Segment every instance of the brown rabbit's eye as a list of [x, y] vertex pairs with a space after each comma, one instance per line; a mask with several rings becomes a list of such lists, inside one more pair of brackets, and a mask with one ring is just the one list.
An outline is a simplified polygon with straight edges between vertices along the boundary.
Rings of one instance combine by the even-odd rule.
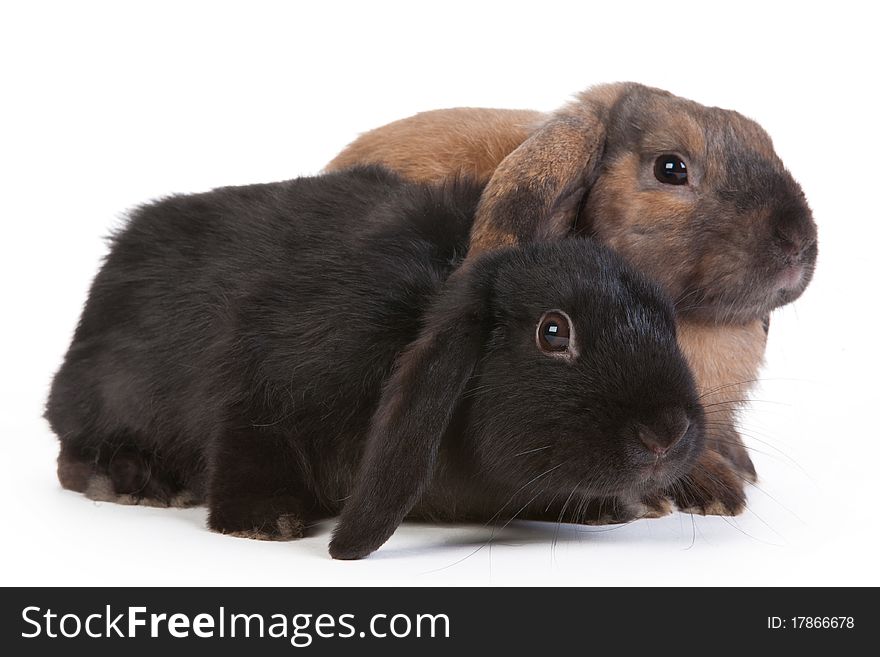
[[658, 181], [666, 184], [677, 185], [682, 185], [687, 184], [688, 180], [687, 169], [686, 163], [678, 156], [673, 154], [664, 154], [657, 158], [654, 165], [654, 174]]
[[570, 323], [567, 316], [563, 313], [555, 311], [550, 311], [543, 315], [538, 325], [537, 336], [537, 341], [539, 346], [542, 351], [553, 353], [565, 352], [569, 349], [571, 337], [571, 330]]

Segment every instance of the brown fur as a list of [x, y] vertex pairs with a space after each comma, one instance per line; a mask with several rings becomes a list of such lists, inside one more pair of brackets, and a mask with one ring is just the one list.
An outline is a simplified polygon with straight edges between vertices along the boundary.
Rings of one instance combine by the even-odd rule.
[[[385, 164], [410, 179], [421, 181], [442, 180], [454, 172], [468, 175], [480, 181], [486, 181], [492, 176], [499, 162], [520, 145], [543, 120], [544, 114], [527, 110], [502, 110], [467, 108], [423, 112], [362, 135], [327, 165], [326, 172], [340, 170], [358, 164]], [[421, 153], [422, 157], [412, 157], [416, 153]]]
[[[360, 137], [326, 167], [330, 170], [361, 163], [380, 163], [419, 181], [435, 181], [463, 171], [491, 177], [481, 200], [472, 234], [471, 254], [528, 240], [560, 238], [573, 230], [600, 239], [662, 283], [676, 301], [680, 344], [694, 372], [710, 418], [710, 451], [676, 500], [680, 508], [706, 513], [737, 513], [743, 509], [743, 480], [756, 480], [754, 469], [734, 425], [736, 411], [755, 379], [763, 359], [768, 312], [798, 296], [809, 282], [816, 255], [815, 226], [801, 192], [776, 155], [769, 137], [757, 124], [732, 111], [706, 107], [663, 91], [627, 82], [591, 88], [551, 115], [520, 111], [455, 109], [427, 112], [375, 129]], [[782, 243], [797, 244], [805, 273], [798, 289], [779, 290], [774, 287]], [[657, 182], [650, 164], [663, 153], [682, 155], [688, 163], [689, 185], [676, 187]]]

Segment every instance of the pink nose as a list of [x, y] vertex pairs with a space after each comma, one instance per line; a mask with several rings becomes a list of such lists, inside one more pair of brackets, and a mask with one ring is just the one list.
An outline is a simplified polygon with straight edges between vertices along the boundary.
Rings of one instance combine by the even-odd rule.
[[664, 457], [670, 449], [680, 441], [687, 432], [690, 426], [690, 422], [687, 417], [682, 415], [679, 421], [674, 423], [670, 426], [658, 431], [641, 424], [637, 426], [638, 437], [647, 450], [659, 457]]

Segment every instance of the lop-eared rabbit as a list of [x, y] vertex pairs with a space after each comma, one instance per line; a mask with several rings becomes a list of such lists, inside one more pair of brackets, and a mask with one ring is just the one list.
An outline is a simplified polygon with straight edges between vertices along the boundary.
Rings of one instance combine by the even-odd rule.
[[677, 345], [671, 304], [660, 289], [610, 251], [587, 239], [521, 245], [485, 253], [462, 267], [481, 186], [462, 181], [433, 186], [406, 182], [381, 168], [364, 168], [325, 176], [170, 197], [137, 209], [112, 241], [111, 251], [95, 280], [68, 353], [52, 387], [46, 414], [61, 443], [57, 474], [63, 486], [97, 500], [158, 505], [208, 504], [210, 528], [237, 536], [280, 540], [300, 537], [310, 520], [342, 513], [330, 549], [335, 558], [362, 558], [383, 544], [406, 516], [442, 521], [489, 520], [535, 516], [575, 522], [589, 506], [634, 510], [642, 499], [664, 492], [688, 508], [712, 495], [688, 475], [704, 444], [704, 417], [691, 374]]
[[734, 111], [704, 105], [638, 83], [614, 83], [590, 88], [564, 107], [549, 114], [526, 110], [459, 108], [424, 112], [367, 132], [338, 155], [326, 168], [331, 171], [368, 163], [383, 164], [411, 180], [436, 181], [464, 173], [488, 182], [473, 228], [471, 255], [535, 240], [554, 240], [570, 235], [591, 236], [619, 253], [631, 264], [660, 283], [674, 300], [680, 345], [693, 370], [705, 406], [713, 410], [704, 465], [694, 472], [709, 487], [721, 477], [726, 483], [723, 495], [694, 509], [698, 513], [738, 514], [744, 507], [743, 481], [756, 481], [755, 469], [735, 427], [736, 413], [757, 378], [765, 347], [770, 311], [799, 297], [811, 280], [817, 256], [817, 230], [802, 191], [776, 154], [770, 137], [757, 123]]

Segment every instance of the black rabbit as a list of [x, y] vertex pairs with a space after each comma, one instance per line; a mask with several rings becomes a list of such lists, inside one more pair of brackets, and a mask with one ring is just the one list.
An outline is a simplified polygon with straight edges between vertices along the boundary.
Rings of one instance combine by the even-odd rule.
[[686, 490], [686, 472], [704, 445], [703, 416], [690, 373], [677, 346], [671, 306], [659, 289], [605, 248], [585, 239], [532, 244], [491, 252], [460, 268], [481, 189], [465, 180], [436, 187], [405, 182], [381, 168], [364, 168], [318, 177], [172, 197], [138, 209], [113, 240], [111, 251], [95, 280], [71, 346], [52, 387], [45, 414], [61, 441], [58, 472], [62, 485], [96, 499], [163, 505], [208, 503], [211, 529], [252, 538], [287, 539], [301, 536], [307, 520], [343, 512], [330, 548], [334, 558], [361, 558], [379, 547], [407, 515], [446, 521], [522, 517], [572, 518], [592, 500], [616, 499], [631, 504], [660, 489]]

